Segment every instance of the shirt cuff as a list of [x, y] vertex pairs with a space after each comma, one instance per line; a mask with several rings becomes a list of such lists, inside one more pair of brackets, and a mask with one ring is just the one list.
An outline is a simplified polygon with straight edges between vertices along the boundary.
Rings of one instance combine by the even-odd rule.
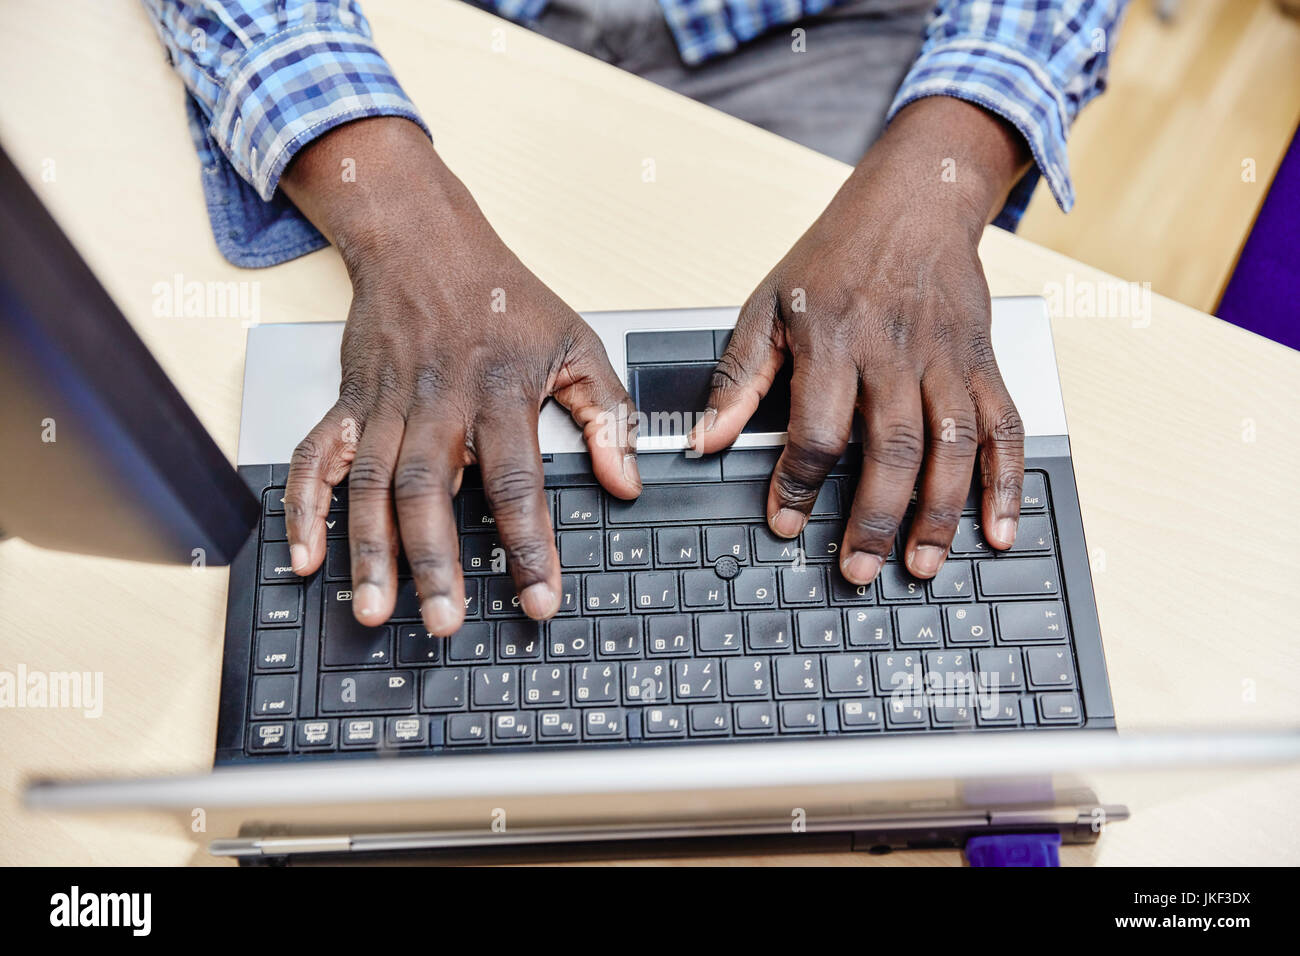
[[372, 41], [360, 33], [337, 24], [315, 23], [295, 26], [267, 37], [247, 50], [233, 65], [217, 99], [209, 132], [237, 173], [254, 187], [261, 199], [269, 201], [275, 193], [281, 174], [300, 148], [336, 126], [363, 117], [385, 115], [406, 117], [430, 133]]
[[1067, 213], [1074, 204], [1074, 190], [1069, 176], [1066, 137], [1069, 114], [1063, 96], [1042, 65], [1031, 56], [1008, 45], [973, 37], [948, 40], [922, 53], [905, 78], [889, 110], [887, 120], [912, 101], [928, 96], [946, 95], [972, 102], [1006, 119], [1023, 135], [1036, 165], [1061, 209]]

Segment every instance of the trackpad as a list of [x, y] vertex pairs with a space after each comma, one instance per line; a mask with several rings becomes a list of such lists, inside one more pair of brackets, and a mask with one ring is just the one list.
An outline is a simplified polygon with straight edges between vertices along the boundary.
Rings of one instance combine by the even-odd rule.
[[[715, 361], [682, 363], [633, 365], [628, 368], [629, 390], [642, 416], [642, 428], [652, 436], [685, 435], [698, 420], [706, 406]], [[744, 429], [746, 433], [785, 432], [788, 423], [790, 374], [788, 361], [777, 375], [771, 388]]]

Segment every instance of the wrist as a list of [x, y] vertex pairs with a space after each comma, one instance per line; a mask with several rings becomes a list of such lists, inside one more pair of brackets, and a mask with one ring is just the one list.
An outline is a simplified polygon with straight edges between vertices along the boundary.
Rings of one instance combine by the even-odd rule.
[[458, 234], [457, 221], [478, 212], [463, 185], [444, 164], [419, 126], [400, 117], [373, 117], [337, 126], [301, 150], [280, 181], [285, 193], [337, 248], [355, 282], [359, 273], [372, 271], [375, 267], [420, 251], [425, 259], [441, 237]]
[[849, 181], [892, 189], [911, 211], [921, 210], [938, 225], [964, 227], [977, 243], [985, 225], [995, 217], [1011, 189], [1029, 167], [1031, 156], [1019, 131], [991, 111], [950, 96], [937, 95], [914, 101], [898, 112], [880, 140], [864, 156]]

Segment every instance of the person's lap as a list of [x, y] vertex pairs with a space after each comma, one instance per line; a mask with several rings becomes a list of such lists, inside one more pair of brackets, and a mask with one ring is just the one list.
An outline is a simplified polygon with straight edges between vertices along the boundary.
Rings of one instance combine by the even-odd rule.
[[[853, 0], [819, 15], [771, 31], [730, 54], [690, 68], [683, 63], [657, 0], [552, 0], [532, 29], [543, 35], [768, 130], [846, 162], [856, 163], [881, 131], [888, 106], [920, 47], [925, 19], [933, 0]], [[796, 44], [795, 27], [805, 31]]]

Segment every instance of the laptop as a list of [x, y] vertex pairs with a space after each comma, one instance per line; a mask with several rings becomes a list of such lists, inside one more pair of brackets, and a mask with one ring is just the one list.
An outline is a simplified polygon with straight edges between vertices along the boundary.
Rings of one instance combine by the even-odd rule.
[[[1119, 802], [1104, 802], [1078, 774], [1090, 770], [1288, 763], [1300, 748], [1295, 734], [1117, 736], [1049, 324], [1041, 298], [994, 299], [993, 340], [1001, 371], [1026, 425], [1026, 468], [1019, 537], [1010, 552], [996, 553], [983, 540], [973, 487], [947, 564], [932, 582], [911, 578], [894, 551], [872, 586], [853, 586], [839, 575], [836, 552], [862, 454], [856, 440], [832, 472], [800, 537], [773, 537], [763, 519], [767, 482], [783, 441], [789, 389], [779, 381], [734, 447], [718, 455], [694, 456], [684, 438], [738, 313], [735, 307], [586, 314], [649, 425], [638, 444], [644, 492], [630, 503], [608, 497], [594, 481], [579, 430], [551, 403], [538, 424], [549, 505], [564, 573], [561, 611], [547, 623], [521, 614], [476, 472], [468, 469], [456, 506], [465, 589], [465, 626], [445, 640], [424, 632], [408, 571], [391, 621], [368, 629], [352, 617], [346, 486], [336, 489], [323, 568], [304, 580], [289, 568], [282, 497], [292, 449], [337, 398], [342, 323], [260, 325], [249, 329], [236, 474], [85, 266], [11, 166], [0, 171], [0, 210], [6, 235], [26, 237], [6, 253], [3, 272], [4, 453], [16, 465], [0, 475], [0, 526], [37, 544], [147, 560], [230, 565], [225, 639], [213, 773], [146, 780], [34, 781], [25, 794], [29, 806], [54, 810], [207, 812], [203, 852], [245, 860], [330, 859], [342, 853], [497, 852], [504, 848], [622, 846], [629, 840], [783, 839], [811, 834], [853, 848], [962, 845], [975, 834], [1033, 832], [1085, 843], [1128, 813]], [[34, 455], [16, 410], [52, 409], [74, 441]]]

